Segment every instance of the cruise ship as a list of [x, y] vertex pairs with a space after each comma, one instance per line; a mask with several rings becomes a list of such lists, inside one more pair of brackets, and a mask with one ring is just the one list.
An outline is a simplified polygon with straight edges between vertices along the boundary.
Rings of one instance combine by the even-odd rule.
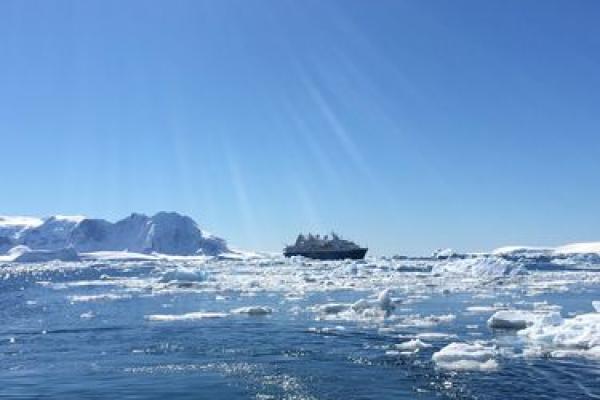
[[341, 239], [337, 234], [332, 233], [330, 238], [327, 234], [322, 237], [318, 235], [309, 234], [307, 235], [300, 234], [293, 245], [289, 245], [284, 248], [284, 254], [286, 257], [297, 256], [303, 256], [309, 258], [321, 260], [358, 259], [363, 259], [369, 248], [361, 247], [352, 241]]

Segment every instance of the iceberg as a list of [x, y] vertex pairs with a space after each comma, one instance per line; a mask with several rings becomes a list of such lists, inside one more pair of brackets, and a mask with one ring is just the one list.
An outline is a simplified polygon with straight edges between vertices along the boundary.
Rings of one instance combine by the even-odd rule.
[[18, 241], [23, 232], [40, 226], [44, 221], [38, 218], [18, 216], [0, 216], [0, 253], [4, 253], [18, 244]]
[[[174, 212], [160, 212], [151, 217], [135, 213], [128, 217], [114, 223], [101, 219], [92, 219], [81, 216], [54, 216], [44, 219], [25, 217], [0, 217], [0, 253], [4, 253], [15, 246], [22, 245], [34, 250], [53, 251], [64, 251], [64, 249], [73, 248], [75, 252], [87, 253], [110, 252], [123, 252], [149, 254], [156, 253], [168, 255], [179, 255], [183, 256], [202, 255], [213, 256], [229, 252], [226, 242], [222, 239], [202, 231], [191, 218]], [[92, 253], [89, 257], [94, 258]]]
[[225, 241], [201, 231], [195, 222], [190, 218], [176, 213], [161, 212], [151, 217], [141, 214], [134, 214], [113, 224], [107, 221], [99, 219], [86, 219], [80, 222], [73, 230], [71, 234], [72, 245], [80, 251], [88, 252], [114, 250], [124, 250], [141, 253], [157, 253], [173, 255], [194, 255], [198, 254], [215, 255], [228, 251]]
[[19, 240], [20, 243], [33, 249], [52, 250], [56, 250], [66, 248], [72, 246], [69, 239], [72, 231], [85, 218], [80, 216], [59, 216], [50, 217], [44, 220], [42, 224], [23, 231]]
[[0, 216], [0, 236], [7, 237], [17, 237], [22, 232], [27, 229], [35, 228], [43, 224], [43, 220], [39, 218], [32, 217], [18, 216]]

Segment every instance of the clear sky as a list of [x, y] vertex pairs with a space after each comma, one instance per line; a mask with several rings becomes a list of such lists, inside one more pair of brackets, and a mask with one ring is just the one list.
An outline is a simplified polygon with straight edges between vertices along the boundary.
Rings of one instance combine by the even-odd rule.
[[371, 247], [375, 253], [427, 254], [438, 246], [466, 250], [484, 250], [507, 244], [552, 245], [600, 238], [600, 1], [475, 0], [471, 1], [236, 0], [192, 1], [2, 1], [0, 7], [0, 213], [29, 215], [82, 214], [115, 220], [135, 211], [149, 213], [170, 209], [191, 215], [199, 224], [241, 248], [278, 251], [300, 231], [336, 231]]

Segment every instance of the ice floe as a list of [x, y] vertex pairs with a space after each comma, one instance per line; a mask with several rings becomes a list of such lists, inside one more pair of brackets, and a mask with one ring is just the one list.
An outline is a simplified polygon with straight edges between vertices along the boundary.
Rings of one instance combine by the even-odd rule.
[[132, 296], [128, 294], [104, 293], [103, 294], [89, 295], [73, 295], [68, 297], [69, 300], [74, 303], [85, 302], [112, 301], [117, 300], [130, 299]]
[[526, 272], [520, 263], [504, 259], [505, 258], [490, 256], [479, 257], [460, 259], [455, 259], [441, 262], [433, 266], [432, 271], [433, 275], [445, 275], [449, 274], [458, 275], [464, 275], [479, 278], [491, 278], [501, 276], [508, 276], [522, 274]]
[[531, 326], [518, 332], [521, 337], [529, 341], [531, 345], [537, 346], [540, 352], [555, 357], [560, 357], [577, 355], [592, 358], [597, 358], [600, 354], [600, 312], [588, 313], [575, 316], [571, 318], [562, 318], [559, 313], [553, 312], [545, 315], [535, 320]]
[[242, 307], [230, 310], [230, 313], [235, 314], [244, 314], [256, 316], [265, 315], [273, 313], [273, 309], [269, 307], [265, 306], [245, 306], [247, 307]]
[[456, 338], [457, 336], [454, 334], [445, 333], [441, 332], [423, 332], [416, 335], [417, 339], [433, 341], [442, 341]]
[[452, 314], [422, 316], [417, 314], [406, 316], [401, 318], [401, 322], [400, 326], [408, 326], [420, 328], [428, 328], [436, 326], [442, 324], [446, 324], [451, 322], [456, 319], [456, 315]]
[[342, 312], [348, 310], [350, 306], [349, 304], [339, 303], [329, 303], [327, 304], [323, 304], [317, 307], [318, 311], [324, 314], [337, 314]]
[[534, 323], [540, 316], [533, 313], [533, 312], [521, 310], [501, 310], [496, 312], [488, 319], [487, 323], [490, 328], [499, 329], [517, 329], [515, 330], [523, 329], [534, 324]]
[[178, 314], [158, 314], [146, 315], [145, 318], [150, 321], [161, 321], [165, 322], [174, 321], [200, 320], [204, 319], [225, 318], [230, 314], [219, 312], [190, 312], [192, 313]]
[[553, 251], [553, 249], [549, 247], [525, 246], [505, 246], [493, 250], [490, 254], [497, 256], [517, 256], [521, 255], [530, 257], [531, 256], [547, 255]]
[[470, 313], [485, 313], [494, 312], [498, 310], [499, 306], [493, 305], [489, 306], [470, 306], [466, 308], [466, 311]]
[[492, 371], [497, 369], [498, 365], [495, 359], [497, 353], [494, 348], [478, 343], [471, 344], [455, 342], [449, 344], [437, 352], [433, 354], [432, 359], [439, 368], [450, 370], [463, 371]]
[[439, 249], [435, 250], [432, 254], [432, 258], [439, 259], [446, 259], [459, 256], [457, 252], [450, 248], [445, 248], [447, 249]]
[[186, 267], [177, 267], [173, 268], [170, 268], [164, 271], [160, 278], [160, 282], [182, 281], [185, 282], [201, 282], [206, 280], [208, 276], [206, 272], [199, 269], [190, 268]]
[[426, 348], [432, 347], [432, 345], [424, 342], [422, 341], [418, 338], [417, 338], [398, 344], [396, 344], [395, 347], [396, 349], [406, 351], [413, 351], [421, 349]]

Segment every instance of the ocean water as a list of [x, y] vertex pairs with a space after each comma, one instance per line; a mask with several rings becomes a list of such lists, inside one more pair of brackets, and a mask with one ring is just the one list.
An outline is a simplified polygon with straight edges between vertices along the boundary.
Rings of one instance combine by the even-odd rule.
[[[489, 264], [489, 275], [468, 266], [463, 259], [455, 261], [372, 259], [362, 262], [313, 262], [276, 258], [240, 261], [230, 260], [78, 263], [8, 264], [0, 267], [0, 398], [79, 399], [452, 399], [600, 399], [600, 358], [585, 353], [579, 343], [565, 349], [564, 344], [533, 343], [514, 330], [495, 330], [488, 327], [487, 320], [498, 308], [559, 312], [565, 319], [594, 312], [592, 302], [600, 299], [600, 268], [593, 264], [576, 261], [564, 264], [510, 262], [501, 264], [485, 258], [478, 266]], [[442, 368], [431, 357], [450, 343], [478, 344], [493, 352], [494, 368]], [[405, 345], [419, 337], [420, 346]]]

